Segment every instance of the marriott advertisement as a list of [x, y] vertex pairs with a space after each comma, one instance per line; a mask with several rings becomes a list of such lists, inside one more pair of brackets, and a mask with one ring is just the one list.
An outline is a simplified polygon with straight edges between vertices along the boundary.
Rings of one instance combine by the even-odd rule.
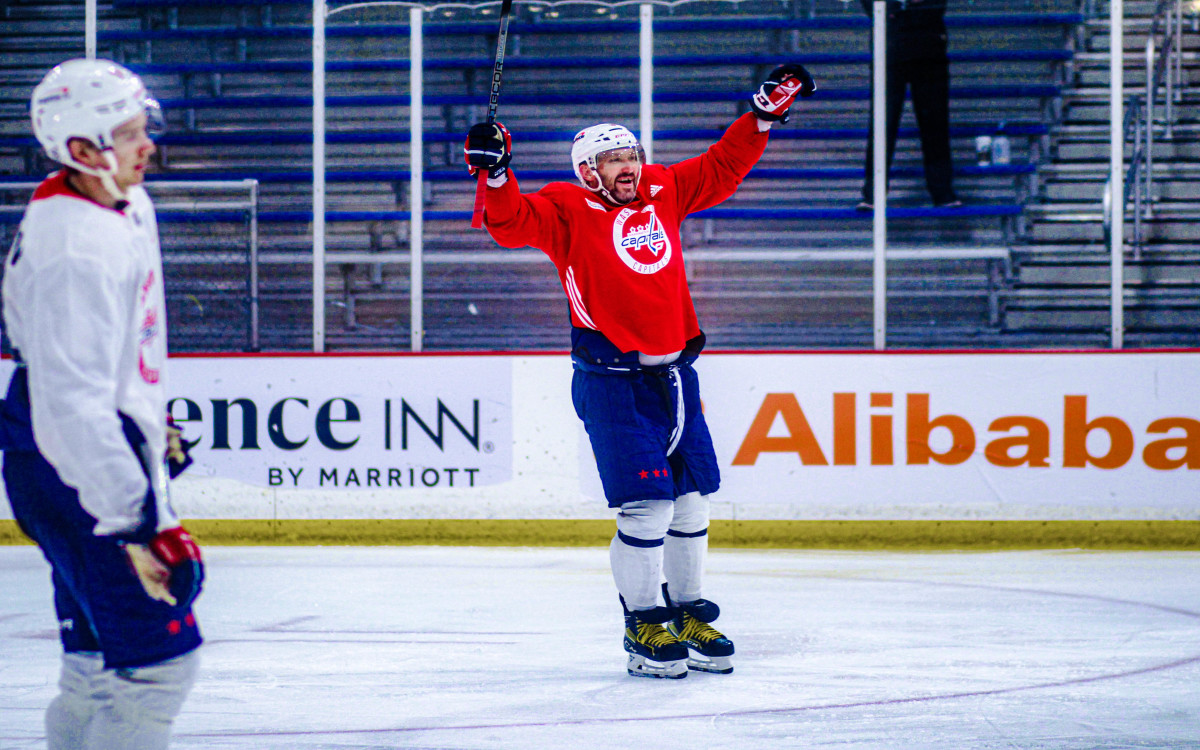
[[508, 482], [512, 476], [511, 365], [503, 357], [324, 357], [172, 358], [170, 412], [188, 440], [195, 442], [196, 473], [286, 489], [411, 489], [469, 488]]

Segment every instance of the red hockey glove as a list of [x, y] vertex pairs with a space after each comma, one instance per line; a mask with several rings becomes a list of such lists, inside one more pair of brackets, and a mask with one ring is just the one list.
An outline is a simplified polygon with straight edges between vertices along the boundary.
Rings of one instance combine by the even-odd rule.
[[801, 64], [785, 64], [777, 67], [751, 98], [750, 105], [756, 116], [765, 121], [777, 121], [786, 123], [789, 118], [789, 109], [796, 96], [809, 97], [816, 91], [816, 84], [806, 69]]
[[182, 565], [202, 562], [202, 556], [199, 548], [190, 535], [183, 527], [179, 526], [159, 532], [151, 541], [149, 546], [156, 556], [171, 568], [176, 568]]
[[464, 148], [466, 162], [471, 175], [475, 176], [479, 168], [486, 168], [490, 178], [497, 178], [504, 175], [512, 157], [511, 148], [511, 135], [501, 123], [488, 123], [484, 122], [473, 125], [468, 132]]
[[132, 567], [147, 595], [174, 607], [187, 607], [199, 595], [204, 577], [204, 570], [200, 550], [186, 530], [180, 526], [159, 532], [147, 545], [128, 543], [123, 546]]

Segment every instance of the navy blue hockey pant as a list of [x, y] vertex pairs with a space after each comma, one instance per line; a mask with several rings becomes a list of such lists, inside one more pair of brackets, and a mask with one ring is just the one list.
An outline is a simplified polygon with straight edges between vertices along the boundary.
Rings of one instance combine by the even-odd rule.
[[[52, 466], [37, 451], [7, 450], [3, 453], [3, 479], [14, 516], [23, 532], [36, 542], [51, 566], [55, 605], [63, 648], [68, 652], [101, 652], [107, 668], [127, 668], [145, 666], [182, 655], [200, 646], [201, 638], [191, 607], [174, 607], [147, 596], [118, 542], [110, 537], [98, 537], [91, 533], [97, 521], [81, 507], [77, 492], [63, 483]], [[19, 369], [9, 390], [9, 404], [28, 405], [23, 372]]]
[[710, 434], [701, 409], [697, 374], [691, 364], [641, 369], [631, 373], [607, 373], [584, 370], [577, 365], [573, 375], [572, 396], [576, 412], [583, 421], [592, 446], [608, 505], [615, 508], [627, 502], [651, 499], [673, 499], [691, 492], [710, 494], [719, 488], [720, 474]]

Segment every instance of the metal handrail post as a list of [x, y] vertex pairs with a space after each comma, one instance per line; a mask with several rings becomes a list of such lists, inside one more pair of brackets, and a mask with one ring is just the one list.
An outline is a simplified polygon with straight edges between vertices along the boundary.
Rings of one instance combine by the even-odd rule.
[[[1146, 41], [1146, 67], [1145, 150], [1144, 163], [1145, 175], [1143, 184], [1146, 192], [1145, 208], [1148, 213], [1152, 211], [1152, 198], [1153, 182], [1152, 178], [1154, 137], [1153, 133], [1154, 125], [1155, 101], [1156, 89], [1154, 73], [1155, 64], [1155, 43], [1151, 34]], [[1136, 216], [1141, 216], [1139, 211]], [[1135, 215], [1135, 227], [1137, 221]]]
[[1176, 0], [1175, 5], [1175, 14], [1176, 18], [1175, 31], [1175, 66], [1176, 74], [1174, 79], [1176, 83], [1174, 95], [1176, 101], [1181, 102], [1183, 89], [1185, 84], [1185, 80], [1182, 74], [1183, 36], [1183, 4], [1182, 0]]
[[95, 59], [97, 54], [98, 18], [97, 0], [86, 0], [85, 5], [85, 57], [88, 59]]
[[1123, 32], [1123, 0], [1110, 0], [1110, 182], [1113, 187], [1112, 231], [1110, 238], [1110, 321], [1111, 347], [1116, 350], [1123, 349], [1124, 331], [1124, 274], [1123, 231], [1124, 209], [1123, 201], [1124, 189], [1123, 159], [1124, 147], [1123, 85], [1124, 81], [1123, 56], [1124, 43]]
[[[1134, 200], [1133, 219], [1134, 224], [1133, 233], [1133, 253], [1135, 258], [1139, 258], [1142, 244], [1143, 192], [1147, 189], [1146, 184], [1147, 177], [1144, 169], [1133, 169], [1134, 177], [1133, 196]], [[1135, 119], [1135, 125], [1134, 144], [1131, 156], [1131, 163], [1142, 157], [1143, 151], [1143, 131], [1146, 129], [1141, 119]], [[1125, 208], [1125, 200], [1123, 199], [1119, 208], [1123, 212]]]
[[651, 3], [645, 2], [640, 5], [639, 12], [640, 19], [639, 36], [639, 141], [645, 153], [645, 158], [648, 163], [653, 163], [654, 155], [653, 130], [653, 92], [654, 70], [653, 61], [654, 39], [653, 25], [654, 17], [654, 8]]
[[422, 352], [424, 347], [424, 266], [423, 213], [424, 205], [423, 184], [424, 157], [423, 148], [423, 9], [418, 6], [410, 9], [410, 183], [409, 187], [410, 227], [410, 331], [411, 352]]
[[1175, 37], [1174, 27], [1175, 15], [1172, 8], [1168, 8], [1165, 16], [1166, 22], [1162, 48], [1162, 52], [1166, 59], [1164, 67], [1164, 138], [1173, 138], [1172, 130], [1174, 87], [1174, 80], [1175, 68], [1173, 64], [1174, 43]]
[[250, 324], [250, 351], [260, 351], [259, 306], [259, 246], [258, 223], [259, 183], [257, 179], [246, 179], [246, 183], [249, 188], [250, 196], [250, 240], [249, 244], [250, 254], [249, 292], [250, 302], [249, 308]]
[[312, 86], [313, 98], [312, 120], [313, 128], [313, 158], [312, 206], [313, 210], [312, 237], [313, 246], [312, 275], [313, 306], [312, 311], [312, 351], [319, 353], [325, 351], [326, 322], [325, 317], [325, 276], [326, 234], [325, 211], [326, 206], [325, 161], [325, 82], [326, 44], [325, 26], [327, 11], [326, 0], [313, 0], [312, 20], [313, 28], [312, 60], [313, 74]]
[[873, 94], [872, 98], [873, 142], [870, 146], [873, 150], [873, 249], [874, 253], [873, 272], [873, 310], [874, 332], [873, 343], [875, 351], [886, 349], [887, 318], [886, 313], [886, 259], [887, 231], [886, 212], [888, 172], [886, 141], [887, 40], [886, 34], [887, 10], [885, 0], [875, 0], [873, 4]]

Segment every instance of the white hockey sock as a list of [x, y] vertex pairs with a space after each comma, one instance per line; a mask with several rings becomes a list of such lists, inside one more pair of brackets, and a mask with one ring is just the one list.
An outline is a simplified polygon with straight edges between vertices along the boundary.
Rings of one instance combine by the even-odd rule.
[[693, 538], [681, 538], [668, 535], [665, 541], [664, 550], [664, 572], [668, 585], [668, 591], [673, 602], [692, 602], [701, 598], [703, 573], [708, 543], [707, 535]]
[[90, 723], [98, 710], [111, 700], [107, 680], [110, 675], [104, 672], [102, 655], [92, 652], [72, 652], [63, 654], [59, 684], [60, 693], [50, 704], [45, 715], [45, 725], [49, 750], [76, 750], [82, 747]]
[[664, 572], [668, 585], [668, 592], [673, 602], [692, 602], [701, 598], [703, 574], [708, 546], [709, 499], [696, 493], [690, 493], [675, 500], [674, 515], [664, 542]]
[[114, 672], [109, 669], [112, 700], [98, 711], [89, 728], [86, 745], [81, 746], [89, 750], [110, 750], [117, 747], [126, 750], [167, 750], [172, 723], [194, 683], [199, 664], [199, 657], [195, 650], [185, 655], [149, 666]]
[[668, 500], [648, 500], [623, 504], [617, 518], [618, 532], [610, 544], [610, 561], [615, 584], [629, 609], [634, 610], [650, 609], [658, 605], [663, 561], [663, 538], [670, 520], [672, 502]]

